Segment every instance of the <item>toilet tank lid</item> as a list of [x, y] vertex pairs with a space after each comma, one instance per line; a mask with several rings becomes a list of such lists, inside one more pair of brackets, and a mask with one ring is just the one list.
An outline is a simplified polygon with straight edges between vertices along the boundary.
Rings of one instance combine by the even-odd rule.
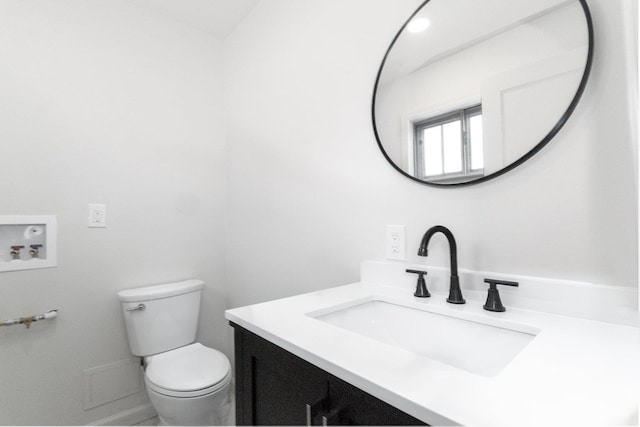
[[117, 294], [121, 302], [134, 302], [155, 300], [188, 293], [203, 289], [204, 283], [202, 280], [193, 279], [184, 281], [151, 286], [131, 289], [120, 291]]

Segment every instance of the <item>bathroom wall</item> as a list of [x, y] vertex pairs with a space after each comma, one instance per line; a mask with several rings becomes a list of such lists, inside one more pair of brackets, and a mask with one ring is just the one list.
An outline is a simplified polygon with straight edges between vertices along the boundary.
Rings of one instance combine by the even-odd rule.
[[634, 15], [627, 13], [634, 2], [625, 0], [589, 0], [596, 31], [595, 59], [591, 79], [581, 102], [568, 124], [543, 151], [511, 173], [481, 185], [455, 189], [430, 188], [410, 181], [391, 168], [377, 148], [371, 127], [370, 104], [374, 81], [381, 59], [399, 27], [419, 4], [421, 0], [263, 0], [225, 43], [225, 79], [227, 138], [227, 236], [225, 245], [228, 298], [232, 307], [357, 281], [360, 260], [385, 258], [385, 225], [398, 224], [407, 225], [407, 261], [427, 265], [448, 266], [446, 239], [434, 239], [428, 260], [414, 255], [424, 230], [439, 223], [448, 226], [457, 237], [460, 268], [572, 280], [621, 287], [637, 287], [637, 214], [635, 108], [628, 95], [637, 89], [635, 61]]
[[[57, 214], [59, 225], [59, 266], [53, 269], [0, 273], [0, 320], [60, 308], [57, 320], [0, 330], [0, 425], [77, 425], [91, 423], [148, 403], [142, 392], [85, 411], [83, 403], [89, 393], [115, 396], [124, 389], [122, 382], [105, 380], [85, 391], [83, 372], [131, 359], [115, 292], [121, 289], [199, 276], [206, 281], [199, 341], [231, 353], [230, 329], [223, 320], [223, 309], [357, 281], [360, 260], [384, 258], [385, 224], [406, 224], [408, 261], [432, 265], [448, 265], [445, 240], [435, 239], [428, 260], [413, 255], [423, 231], [439, 222], [450, 227], [458, 237], [460, 268], [578, 280], [621, 287], [637, 287], [637, 237], [636, 140], [630, 121], [636, 107], [627, 94], [636, 91], [635, 64], [627, 57], [638, 50], [624, 37], [635, 34], [629, 22], [631, 0], [588, 0], [596, 21], [596, 55], [592, 77], [582, 102], [558, 138], [536, 157], [506, 176], [476, 187], [451, 190], [434, 189], [411, 182], [394, 171], [377, 149], [370, 123], [370, 101], [378, 65], [396, 31], [421, 0], [263, 0], [226, 43], [150, 13], [125, 0], [0, 0], [0, 196], [0, 214]], [[107, 229], [87, 229], [87, 203], [107, 204]]]
[[[101, 401], [120, 397], [132, 388], [127, 369], [137, 375], [136, 359], [131, 366], [115, 363], [131, 359], [116, 292], [122, 289], [195, 277], [203, 278], [207, 284], [201, 324], [222, 324], [225, 304], [222, 279], [224, 230], [224, 157], [222, 87], [222, 43], [218, 39], [156, 15], [125, 0], [1, 0], [0, 5], [0, 167], [0, 214], [56, 214], [59, 222], [58, 268], [0, 273], [0, 320], [61, 309], [56, 321], [35, 323], [28, 331], [22, 327], [0, 328], [0, 425], [84, 425], [148, 403], [144, 391], [85, 411], [83, 400]], [[107, 229], [87, 228], [87, 203], [107, 204]], [[224, 344], [215, 328], [207, 327], [200, 332], [201, 341], [220, 348]], [[83, 371], [101, 367], [91, 386], [85, 389]]]

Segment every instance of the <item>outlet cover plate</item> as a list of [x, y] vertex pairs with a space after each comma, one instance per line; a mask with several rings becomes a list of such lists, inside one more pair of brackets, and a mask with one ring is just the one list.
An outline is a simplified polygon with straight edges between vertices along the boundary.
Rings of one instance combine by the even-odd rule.
[[405, 260], [406, 256], [406, 231], [404, 225], [387, 225], [386, 234], [386, 258], [394, 260]]

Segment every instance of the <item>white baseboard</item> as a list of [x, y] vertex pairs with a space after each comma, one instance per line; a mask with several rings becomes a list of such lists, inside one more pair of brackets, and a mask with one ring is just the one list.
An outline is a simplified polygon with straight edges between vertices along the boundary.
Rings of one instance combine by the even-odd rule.
[[131, 426], [142, 422], [157, 415], [155, 410], [151, 404], [148, 404], [139, 406], [126, 411], [121, 412], [106, 418], [91, 423], [90, 426]]

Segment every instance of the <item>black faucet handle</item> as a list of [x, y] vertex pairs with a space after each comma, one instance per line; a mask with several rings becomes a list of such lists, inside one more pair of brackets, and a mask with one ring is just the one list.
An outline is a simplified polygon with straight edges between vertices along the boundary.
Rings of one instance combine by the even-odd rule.
[[418, 274], [421, 278], [423, 275], [427, 275], [429, 273], [426, 271], [420, 270], [406, 269], [406, 272], [414, 274]]
[[486, 302], [483, 308], [486, 310], [496, 312], [503, 312], [506, 310], [504, 306], [501, 301], [497, 285], [503, 285], [516, 287], [519, 286], [519, 282], [508, 281], [496, 279], [491, 279], [487, 278], [483, 281], [489, 284], [489, 288]]
[[501, 280], [499, 279], [494, 279], [486, 278], [485, 277], [484, 282], [490, 284], [490, 286], [501, 285], [505, 285], [509, 286], [518, 287], [519, 283], [518, 282]]
[[414, 296], [421, 298], [426, 298], [431, 296], [426, 286], [426, 282], [424, 276], [428, 274], [426, 271], [418, 270], [407, 269], [406, 272], [418, 275], [418, 278], [416, 290]]

